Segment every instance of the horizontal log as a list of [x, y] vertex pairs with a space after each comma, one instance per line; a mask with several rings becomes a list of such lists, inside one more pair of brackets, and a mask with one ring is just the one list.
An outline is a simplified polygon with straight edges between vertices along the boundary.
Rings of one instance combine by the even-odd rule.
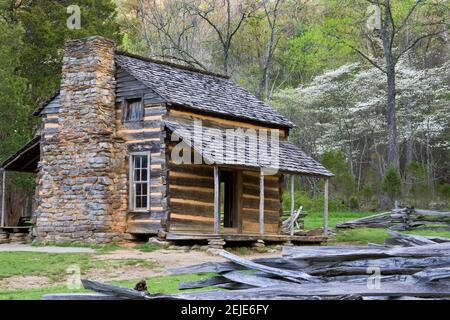
[[110, 295], [98, 293], [60, 293], [58, 294], [46, 294], [42, 296], [42, 300], [66, 300], [64, 301], [71, 300], [106, 300], [127, 300], [129, 299], [125, 297], [121, 297], [114, 295]]
[[[275, 214], [279, 216], [281, 215], [281, 204], [278, 199], [278, 201], [267, 201], [264, 197], [264, 207], [265, 211], [270, 212], [277, 212], [273, 214]], [[243, 208], [254, 208], [259, 210], [259, 206], [260, 200], [258, 199], [253, 199], [243, 198], [242, 203]]]
[[442, 217], [450, 217], [450, 212], [444, 211], [427, 210], [419, 209], [414, 209], [414, 211], [416, 214], [423, 215], [428, 215]]
[[427, 245], [415, 247], [374, 248], [372, 247], [340, 247], [336, 246], [322, 247], [283, 247], [283, 257], [286, 257], [294, 259], [324, 260], [353, 260], [367, 258], [383, 258], [399, 256], [400, 257], [414, 257], [418, 258], [423, 257], [440, 256], [447, 255], [450, 249], [450, 243], [443, 243], [441, 244]]
[[170, 184], [169, 187], [169, 194], [172, 200], [173, 199], [183, 199], [203, 202], [205, 203], [209, 203], [213, 204], [214, 198], [214, 193], [210, 191], [206, 192], [201, 191], [203, 190], [193, 191], [194, 190], [185, 191], [181, 189], [173, 188]]
[[208, 224], [191, 221], [186, 220], [181, 222], [174, 220], [176, 221], [169, 221], [169, 230], [170, 232], [174, 232], [187, 233], [185, 232], [193, 233], [212, 234], [213, 232], [213, 225], [212, 223], [208, 223]]
[[213, 179], [207, 178], [196, 178], [195, 180], [191, 177], [174, 177], [169, 172], [168, 182], [169, 180], [169, 185], [190, 186], [195, 186], [213, 188], [214, 184], [213, 183]]
[[158, 221], [150, 222], [141, 221], [129, 222], [127, 225], [127, 231], [128, 233], [137, 234], [157, 234], [160, 228], [161, 229], [162, 227], [161, 220], [156, 220]]
[[[243, 220], [242, 223], [243, 233], [249, 233], [258, 234], [259, 232], [259, 222], [254, 222], [246, 220]], [[268, 222], [264, 223], [264, 234], [278, 234], [278, 233], [280, 229], [279, 224], [271, 223], [266, 223]]]
[[[243, 187], [243, 193], [246, 194], [256, 196], [258, 196], [260, 192], [260, 190], [259, 186], [246, 184], [244, 182]], [[266, 188], [264, 188], [264, 195], [270, 198], [275, 199], [280, 198], [281, 196], [279, 191]]]
[[208, 224], [213, 223], [215, 217], [211, 216], [203, 216], [195, 215], [183, 214], [179, 214], [172, 212], [170, 215], [170, 221], [173, 223], [177, 222], [180, 223], [186, 222], [199, 223], [204, 223]]
[[175, 212], [181, 214], [187, 214], [197, 216], [202, 216], [206, 217], [213, 216], [213, 206], [209, 205], [193, 205], [185, 203], [179, 203], [172, 201], [175, 199], [169, 199], [169, 205], [171, 212]]
[[116, 286], [103, 283], [96, 281], [81, 279], [84, 288], [90, 290], [104, 294], [109, 295], [118, 296], [134, 300], [144, 300], [146, 295], [145, 293], [133, 289], [129, 289], [124, 287]]
[[294, 282], [298, 282], [300, 279], [313, 282], [319, 282], [321, 281], [317, 278], [300, 271], [293, 271], [281, 269], [265, 266], [261, 264], [256, 263], [250, 260], [245, 259], [223, 250], [218, 254], [236, 264], [238, 264], [247, 268], [260, 271], [269, 274], [282, 277]]
[[220, 284], [228, 283], [232, 282], [229, 280], [221, 276], [217, 276], [213, 277], [196, 281], [186, 282], [182, 282], [178, 285], [180, 290], [193, 289], [203, 288]]
[[429, 297], [450, 297], [450, 285], [437, 283], [423, 284], [395, 283], [385, 283], [379, 288], [368, 288], [367, 283], [347, 283], [344, 285], [339, 282], [325, 284], [321, 283], [314, 283], [292, 284], [284, 286], [274, 286], [263, 288], [257, 288], [242, 290], [221, 290], [207, 291], [177, 294], [176, 297], [188, 299], [231, 300], [244, 300], [248, 299], [271, 300], [282, 297], [283, 299], [290, 298], [295, 298], [300, 299], [306, 296], [324, 296], [328, 297], [351, 296], [406, 296]]
[[236, 271], [230, 271], [221, 274], [223, 278], [239, 283], [246, 284], [255, 287], [261, 287], [280, 286], [292, 284], [294, 282], [279, 279], [275, 279], [270, 277], [266, 274], [262, 272], [257, 272], [253, 273]]
[[213, 168], [209, 166], [186, 165], [176, 165], [171, 162], [169, 164], [169, 168], [174, 175], [175, 176], [184, 176], [181, 174], [177, 174], [180, 173], [186, 173], [191, 175], [195, 175], [209, 177], [213, 177]]

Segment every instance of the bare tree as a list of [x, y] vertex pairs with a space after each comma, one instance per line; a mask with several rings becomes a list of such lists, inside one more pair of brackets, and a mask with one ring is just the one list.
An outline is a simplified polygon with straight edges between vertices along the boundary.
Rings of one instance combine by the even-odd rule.
[[259, 92], [259, 96], [267, 99], [269, 95], [269, 69], [273, 59], [274, 52], [277, 46], [279, 38], [277, 33], [277, 26], [279, 15], [279, 11], [282, 4], [284, 0], [277, 0], [273, 1], [267, 0], [263, 0], [262, 4], [269, 29], [269, 35], [266, 52], [262, 68], [262, 79], [260, 85]]
[[148, 55], [166, 60], [177, 62], [181, 62], [185, 64], [203, 69], [208, 69], [203, 60], [199, 58], [201, 50], [201, 30], [197, 25], [197, 17], [191, 15], [187, 9], [185, 1], [173, 1], [139, 0], [138, 16], [141, 23], [141, 32], [148, 49]]
[[256, 2], [250, 1], [240, 1], [240, 2], [228, 0], [207, 0], [200, 2], [189, 4], [190, 11], [205, 21], [215, 32], [222, 48], [223, 66], [223, 71], [226, 75], [229, 70], [229, 63], [230, 51], [233, 39], [236, 34], [243, 25], [246, 19], [256, 11], [257, 7]]
[[386, 74], [387, 97], [386, 112], [386, 120], [388, 135], [387, 165], [399, 169], [399, 152], [396, 119], [396, 66], [400, 58], [406, 53], [417, 45], [420, 41], [440, 35], [448, 30], [448, 7], [442, 7], [445, 13], [441, 19], [430, 19], [420, 25], [421, 29], [418, 36], [410, 38], [403, 44], [397, 45], [405, 30], [413, 24], [414, 15], [422, 8], [428, 5], [433, 6], [440, 6], [435, 1], [417, 0], [412, 5], [403, 19], [394, 19], [392, 8], [391, 0], [365, 0], [369, 3], [376, 6], [381, 11], [379, 29], [379, 36], [381, 40], [383, 52], [383, 63], [373, 57], [368, 53], [347, 42], [340, 35], [336, 36], [345, 43], [371, 64]]

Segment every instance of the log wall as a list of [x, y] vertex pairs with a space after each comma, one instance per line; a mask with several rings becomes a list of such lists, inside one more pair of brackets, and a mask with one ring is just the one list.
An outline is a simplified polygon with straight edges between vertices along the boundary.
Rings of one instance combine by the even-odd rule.
[[[127, 146], [128, 153], [146, 151], [150, 151], [150, 210], [147, 212], [129, 212], [127, 231], [131, 233], [140, 234], [156, 234], [160, 229], [164, 229], [167, 219], [166, 190], [166, 171], [164, 139], [165, 135], [162, 122], [162, 118], [166, 111], [164, 100], [153, 91], [142, 84], [122, 69], [118, 68], [116, 75], [117, 86], [116, 91], [116, 124], [118, 137], [122, 138]], [[142, 97], [144, 102], [144, 117], [142, 122], [121, 122], [123, 100], [136, 97]], [[128, 190], [124, 194], [128, 204]]]
[[[213, 166], [203, 164], [199, 165], [175, 164], [168, 158], [168, 207], [170, 211], [169, 216], [169, 232], [203, 233], [212, 234], [214, 229], [214, 177]], [[254, 234], [259, 232], [259, 172], [253, 171], [241, 171], [241, 178], [237, 180], [237, 185], [233, 186], [238, 190], [238, 226], [236, 230], [244, 234]], [[281, 175], [265, 176], [264, 194], [265, 234], [279, 234], [281, 226], [282, 206], [282, 190]], [[170, 153], [175, 143], [171, 142], [168, 154]]]
[[214, 188], [213, 167], [205, 165], [177, 165], [169, 162], [168, 184], [169, 204], [170, 211], [169, 220], [169, 231], [174, 232], [180, 232], [213, 233], [214, 223]]
[[[242, 188], [242, 233], [259, 233], [259, 207], [260, 197], [259, 176], [259, 172], [251, 171], [243, 171], [242, 178], [243, 187]], [[265, 176], [264, 181], [264, 234], [277, 234], [280, 232], [282, 211], [282, 186], [280, 174], [275, 176]]]

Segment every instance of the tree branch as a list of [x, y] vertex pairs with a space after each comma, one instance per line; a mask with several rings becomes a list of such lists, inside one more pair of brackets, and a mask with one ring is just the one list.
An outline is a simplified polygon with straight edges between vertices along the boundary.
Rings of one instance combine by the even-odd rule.
[[384, 69], [379, 65], [372, 59], [366, 54], [359, 49], [352, 45], [348, 43], [348, 42], [336, 35], [333, 36], [356, 52], [366, 60], [373, 66], [382, 72], [386, 74], [388, 72]]
[[448, 31], [447, 27], [446, 29], [445, 29], [435, 32], [423, 35], [417, 38], [408, 45], [407, 46], [407, 47], [398, 54], [395, 59], [395, 62], [396, 64], [401, 57], [401, 56], [407, 52], [411, 49], [420, 41], [427, 38], [433, 37], [440, 34]]

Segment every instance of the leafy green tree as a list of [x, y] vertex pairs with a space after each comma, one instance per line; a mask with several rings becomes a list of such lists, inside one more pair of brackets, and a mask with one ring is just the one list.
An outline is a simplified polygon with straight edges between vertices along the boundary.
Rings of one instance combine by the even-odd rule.
[[31, 123], [30, 119], [32, 107], [26, 103], [25, 95], [26, 93], [26, 79], [18, 75], [16, 71], [20, 64], [20, 60], [16, 52], [20, 52], [23, 48], [22, 38], [24, 30], [17, 24], [10, 24], [0, 20], [0, 50], [0, 161], [4, 160], [9, 155], [16, 149], [29, 137], [31, 132], [30, 127]]
[[343, 152], [334, 150], [332, 150], [323, 153], [321, 157], [321, 163], [336, 176], [330, 179], [330, 184], [332, 192], [339, 196], [342, 196], [345, 200], [348, 205], [351, 197], [351, 196], [355, 194], [356, 186], [355, 177], [350, 173], [347, 161]]
[[383, 192], [388, 196], [391, 203], [392, 204], [396, 198], [400, 196], [401, 194], [401, 179], [399, 174], [396, 168], [390, 167], [386, 172], [381, 186], [382, 192]]
[[120, 29], [115, 19], [116, 15], [116, 8], [114, 2], [110, 0], [81, 0], [76, 2], [81, 12], [81, 29], [68, 29], [67, 24], [68, 15], [67, 7], [74, 4], [71, 0], [56, 1], [52, 0], [38, 0], [36, 1], [25, 1], [11, 13], [14, 18], [20, 22], [25, 30], [23, 39], [25, 46], [20, 53], [20, 74], [27, 79], [30, 87], [29, 98], [33, 102], [39, 99], [44, 99], [53, 93], [59, 86], [61, 68], [64, 44], [68, 39], [73, 39], [96, 35], [101, 35], [114, 40], [120, 44]]
[[[32, 113], [39, 101], [46, 100], [59, 86], [64, 44], [66, 40], [95, 35], [102, 35], [112, 39], [120, 44], [120, 29], [115, 19], [116, 9], [114, 1], [110, 0], [80, 0], [76, 2], [81, 12], [81, 29], [68, 29], [67, 20], [70, 15], [67, 11], [67, 6], [75, 4], [70, 0], [25, 0], [21, 1], [9, 0], [1, 0], [0, 5], [0, 153], [0, 160], [4, 160], [33, 136], [38, 120]], [[32, 187], [32, 178], [28, 177], [21, 178], [20, 175], [11, 174], [8, 183], [12, 182], [16, 186], [22, 185], [27, 190]]]
[[448, 206], [450, 198], [450, 183], [443, 183], [438, 186], [438, 190], [439, 194], [445, 202], [447, 206]]
[[431, 188], [427, 183], [427, 174], [426, 167], [422, 164], [416, 161], [413, 161], [407, 166], [406, 171], [408, 179], [406, 184], [408, 191], [408, 195], [410, 199], [408, 201], [412, 203], [417, 206], [418, 205], [427, 204], [425, 203], [420, 203], [420, 201], [425, 202], [430, 197], [430, 192]]

